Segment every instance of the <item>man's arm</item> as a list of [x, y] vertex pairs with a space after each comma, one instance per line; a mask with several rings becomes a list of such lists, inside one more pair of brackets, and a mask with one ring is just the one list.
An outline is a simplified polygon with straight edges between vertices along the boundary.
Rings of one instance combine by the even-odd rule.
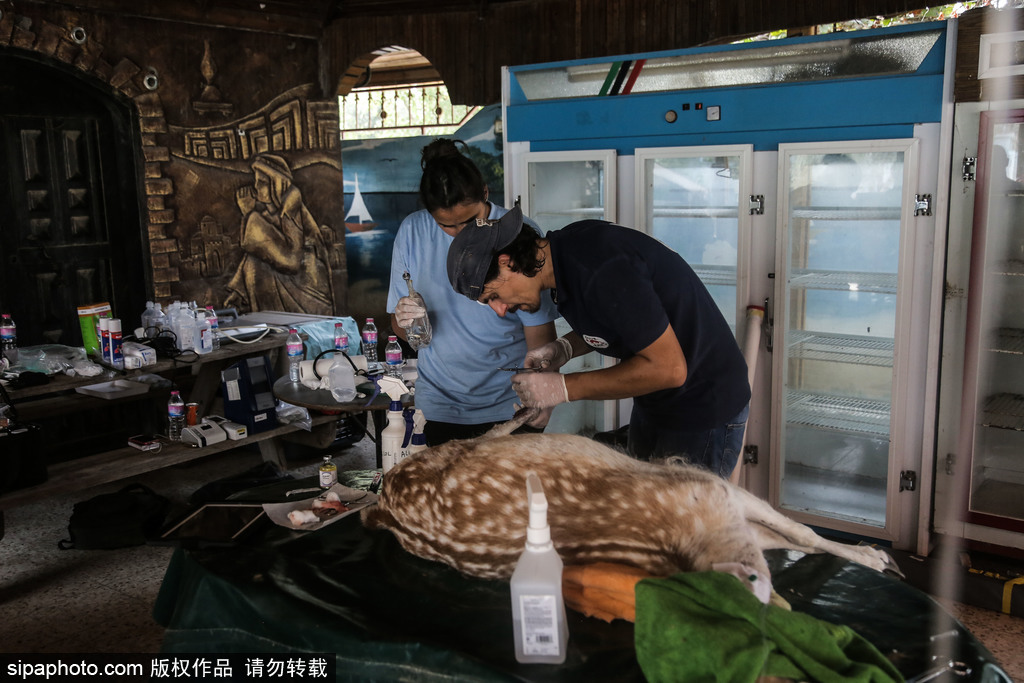
[[[685, 382], [687, 375], [687, 361], [670, 324], [659, 338], [631, 358], [608, 368], [565, 375], [565, 385], [569, 400], [593, 399], [598, 400], [635, 397], [663, 389], [679, 387]], [[577, 334], [577, 340], [570, 339], [574, 349], [574, 354], [579, 353], [576, 343], [584, 344]]]
[[553, 322], [549, 322], [542, 325], [534, 326], [524, 326], [524, 335], [528, 351], [553, 341], [556, 337], [555, 327]]

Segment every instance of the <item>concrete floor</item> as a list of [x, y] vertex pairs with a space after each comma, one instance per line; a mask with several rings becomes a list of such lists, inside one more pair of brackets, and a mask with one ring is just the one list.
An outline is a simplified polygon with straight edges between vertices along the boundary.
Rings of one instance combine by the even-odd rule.
[[[141, 546], [115, 550], [59, 550], [57, 542], [65, 537], [73, 503], [103, 492], [118, 490], [127, 481], [83, 491], [67, 499], [50, 499], [5, 512], [6, 534], [0, 544], [0, 652], [13, 654], [46, 653], [158, 653], [164, 630], [152, 620], [151, 611], [173, 549], [159, 546]], [[950, 601], [941, 601], [947, 610], [981, 640], [1013, 679], [1024, 682], [1024, 619]], [[189, 496], [203, 484], [244, 471], [259, 464], [259, 454], [240, 450], [226, 453], [185, 466], [171, 468], [136, 479], [184, 506]], [[373, 443], [368, 438], [337, 453], [334, 459], [340, 469], [364, 469], [374, 466]], [[299, 477], [313, 475], [317, 464], [311, 459], [295, 461], [292, 474]]]

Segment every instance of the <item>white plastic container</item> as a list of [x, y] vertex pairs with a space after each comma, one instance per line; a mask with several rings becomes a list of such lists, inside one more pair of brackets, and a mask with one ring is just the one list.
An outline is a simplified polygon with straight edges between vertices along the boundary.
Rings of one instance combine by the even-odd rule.
[[356, 396], [355, 376], [353, 366], [343, 352], [338, 351], [334, 354], [334, 359], [328, 371], [328, 381], [333, 398], [340, 403], [353, 401]]
[[559, 664], [565, 661], [568, 638], [568, 629], [562, 591], [562, 562], [553, 545], [547, 520], [547, 501], [539, 478], [534, 472], [528, 472], [526, 482], [529, 519], [525, 549], [520, 557], [511, 579], [511, 594], [515, 651], [516, 660], [521, 663], [538, 663]]
[[382, 465], [382, 472], [385, 474], [403, 459], [403, 443], [406, 429], [401, 400], [391, 400], [387, 414], [387, 423], [381, 435]]

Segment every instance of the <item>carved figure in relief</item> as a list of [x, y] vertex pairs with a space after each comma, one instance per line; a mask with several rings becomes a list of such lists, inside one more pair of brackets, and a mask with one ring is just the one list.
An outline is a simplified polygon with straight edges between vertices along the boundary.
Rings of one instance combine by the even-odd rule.
[[333, 288], [329, 258], [329, 248], [317, 223], [304, 203], [300, 189], [294, 184], [291, 169], [286, 160], [277, 155], [261, 154], [253, 159], [254, 184], [236, 190], [236, 202], [243, 216], [239, 241], [244, 256], [227, 287], [229, 294], [224, 303], [225, 307], [236, 307], [241, 311], [275, 310], [324, 315], [333, 314]]

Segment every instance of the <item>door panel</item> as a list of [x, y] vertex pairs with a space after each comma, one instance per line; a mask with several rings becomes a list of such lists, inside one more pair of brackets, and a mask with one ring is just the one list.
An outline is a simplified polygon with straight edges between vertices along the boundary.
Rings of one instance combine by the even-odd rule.
[[0, 307], [17, 321], [19, 346], [55, 343], [72, 346], [82, 345], [77, 316], [77, 306], [110, 301], [116, 317], [125, 318], [125, 330], [134, 328], [148, 293], [133, 148], [134, 124], [127, 105], [78, 74], [39, 61], [0, 57], [0, 75], [4, 88], [16, 88], [23, 96], [2, 99], [0, 112]]

